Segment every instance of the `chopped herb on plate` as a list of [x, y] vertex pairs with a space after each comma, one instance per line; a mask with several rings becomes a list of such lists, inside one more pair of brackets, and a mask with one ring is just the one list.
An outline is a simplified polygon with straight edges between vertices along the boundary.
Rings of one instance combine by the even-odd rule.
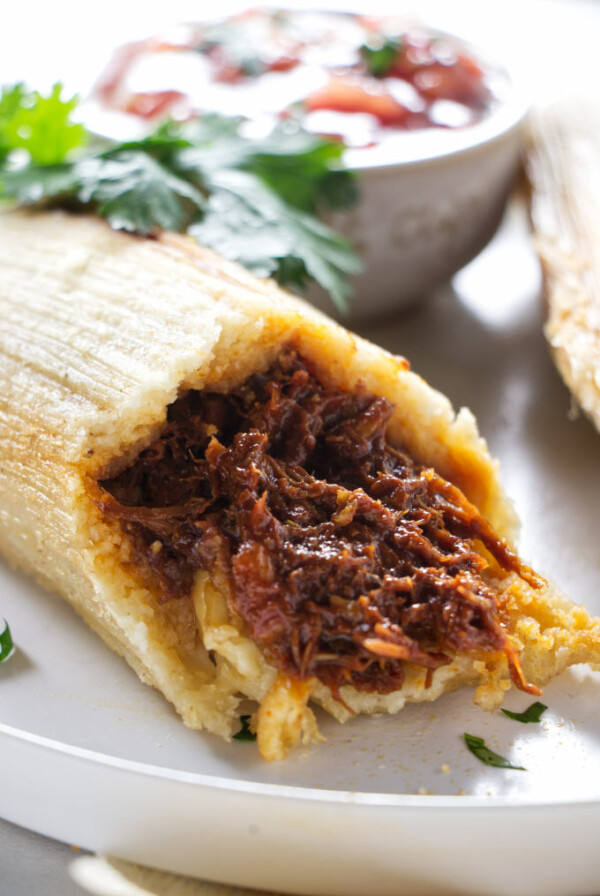
[[539, 723], [542, 715], [548, 707], [539, 701], [536, 701], [525, 710], [519, 713], [502, 708], [502, 713], [512, 719], [522, 723]]
[[40, 204], [90, 210], [105, 218], [112, 227], [146, 235], [165, 230], [189, 233], [200, 242], [241, 263], [260, 276], [272, 276], [282, 284], [301, 292], [312, 279], [328, 292], [337, 309], [345, 311], [350, 290], [349, 278], [361, 270], [361, 262], [348, 241], [319, 219], [321, 212], [348, 207], [358, 198], [354, 177], [342, 164], [343, 147], [339, 142], [309, 134], [296, 125], [280, 125], [264, 138], [251, 139], [244, 135], [244, 120], [211, 114], [188, 122], [165, 122], [144, 139], [120, 143], [94, 136], [71, 118], [77, 107], [77, 98], [62, 99], [62, 85], [56, 84], [47, 98], [19, 84], [4, 88], [0, 96], [0, 197], [29, 205]]
[[468, 748], [480, 761], [489, 766], [520, 770], [526, 770], [524, 767], [515, 765], [508, 760], [487, 747], [483, 738], [466, 733], [463, 737]]
[[251, 715], [242, 715], [240, 718], [241, 726], [240, 730], [235, 734], [233, 735], [233, 739], [240, 741], [256, 741], [256, 734], [251, 731], [250, 726]]
[[0, 624], [3, 624], [3, 628], [0, 631], [0, 662], [6, 661], [14, 652], [14, 646], [10, 629], [6, 620], [0, 620]]

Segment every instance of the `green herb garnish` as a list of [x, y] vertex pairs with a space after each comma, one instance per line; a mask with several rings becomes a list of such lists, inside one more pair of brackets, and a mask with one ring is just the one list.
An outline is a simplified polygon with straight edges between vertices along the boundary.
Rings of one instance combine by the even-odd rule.
[[487, 765], [496, 767], [520, 770], [527, 770], [523, 767], [515, 765], [505, 758], [496, 753], [487, 747], [483, 738], [464, 733], [464, 740], [469, 750], [482, 762]]
[[3, 87], [0, 93], [0, 160], [3, 160], [14, 147], [11, 141], [10, 132], [10, 124], [14, 119], [22, 104], [26, 91], [23, 83], [18, 83], [9, 87]]
[[0, 197], [14, 199], [23, 204], [49, 204], [88, 209], [106, 218], [112, 227], [146, 235], [163, 229], [189, 233], [202, 243], [263, 276], [271, 276], [295, 290], [301, 291], [313, 279], [327, 291], [338, 309], [344, 310], [350, 290], [349, 277], [361, 271], [361, 264], [350, 243], [316, 217], [322, 212], [349, 206], [358, 198], [353, 174], [342, 167], [343, 145], [294, 128], [279, 125], [264, 139], [249, 139], [243, 135], [243, 120], [210, 115], [184, 123], [166, 122], [144, 139], [120, 143], [95, 138], [70, 120], [77, 101], [61, 99], [61, 85], [55, 85], [47, 99], [17, 85], [4, 89], [0, 97]]
[[262, 36], [242, 21], [235, 22], [219, 23], [210, 27], [196, 48], [200, 53], [208, 54], [214, 49], [218, 49], [220, 59], [235, 72], [236, 69], [240, 74], [251, 77], [256, 77], [268, 70], [268, 66], [264, 59], [264, 50], [262, 46]]
[[240, 741], [256, 741], [256, 734], [251, 731], [250, 726], [251, 715], [242, 715], [240, 718], [241, 726], [240, 730], [235, 734], [233, 735], [233, 739]]
[[524, 711], [519, 713], [502, 708], [501, 710], [503, 714], [512, 719], [524, 723], [539, 723], [542, 715], [548, 707], [537, 700]]
[[2, 620], [4, 626], [0, 632], [0, 662], [6, 661], [14, 652], [14, 646], [9, 626], [6, 620]]
[[376, 77], [381, 78], [386, 77], [392, 69], [400, 51], [402, 46], [401, 41], [396, 38], [389, 37], [375, 38], [374, 38], [360, 47], [360, 53], [365, 63], [370, 74]]
[[61, 98], [62, 88], [61, 84], [55, 84], [49, 96], [45, 97], [36, 91], [27, 91], [22, 83], [2, 88], [0, 96], [0, 154], [3, 159], [13, 150], [24, 149], [32, 162], [41, 165], [52, 165], [62, 162], [72, 150], [81, 146], [88, 139], [84, 126], [71, 120], [71, 115], [77, 104], [76, 96], [66, 100]]

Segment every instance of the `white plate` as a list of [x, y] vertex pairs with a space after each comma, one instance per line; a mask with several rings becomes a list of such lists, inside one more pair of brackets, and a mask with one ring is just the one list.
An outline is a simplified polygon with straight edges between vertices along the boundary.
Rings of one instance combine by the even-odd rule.
[[[263, 764], [253, 744], [224, 741], [185, 729], [163, 699], [140, 682], [59, 599], [45, 593], [16, 573], [0, 569], [0, 614], [9, 619], [18, 651], [0, 671], [0, 808], [5, 818], [61, 840], [150, 865], [215, 880], [294, 893], [350, 896], [454, 893], [589, 896], [596, 891], [600, 866], [596, 832], [600, 809], [600, 675], [578, 667], [547, 687], [543, 699], [549, 707], [540, 725], [524, 725], [474, 708], [469, 692], [456, 693], [430, 706], [410, 707], [395, 717], [358, 719], [343, 726], [323, 720], [329, 744], [296, 750], [284, 763]], [[410, 353], [416, 368], [460, 404], [470, 404], [504, 467], [505, 481], [524, 521], [523, 555], [593, 610], [600, 611], [597, 583], [600, 560], [597, 543], [600, 484], [599, 437], [584, 420], [568, 421], [569, 399], [550, 362], [540, 332], [537, 267], [526, 242], [522, 214], [515, 210], [483, 256], [459, 276], [457, 297], [442, 294], [401, 321], [374, 328], [369, 334], [393, 350]], [[483, 736], [492, 748], [528, 769], [522, 772], [485, 767], [465, 749], [462, 732]], [[509, 708], [523, 710], [531, 698], [515, 692], [506, 700]], [[513, 270], [512, 290], [500, 272]]]
[[[542, 700], [550, 706], [540, 726], [526, 726], [474, 709], [469, 692], [454, 694], [431, 706], [411, 707], [393, 718], [359, 719], [343, 727], [324, 721], [329, 744], [299, 751], [280, 765], [260, 763], [252, 744], [230, 744], [184, 729], [163, 699], [147, 688], [61, 602], [14, 573], [0, 566], [0, 615], [8, 617], [19, 651], [0, 671], [0, 815], [61, 840], [147, 864], [222, 881], [292, 893], [350, 896], [433, 896], [437, 894], [591, 896], [599, 890], [600, 870], [597, 830], [600, 813], [600, 682], [598, 674], [576, 668], [547, 688]], [[480, 258], [456, 279], [458, 298], [444, 293], [396, 323], [390, 320], [366, 334], [390, 349], [408, 354], [415, 368], [459, 404], [469, 404], [503, 467], [504, 480], [523, 521], [522, 555], [580, 601], [599, 613], [600, 438], [584, 420], [568, 421], [569, 399], [550, 362], [541, 336], [537, 269], [530, 252], [522, 218], [511, 218]], [[587, 80], [581, 76], [598, 56], [581, 47], [594, 44], [600, 17], [592, 4], [567, 3], [571, 31], [585, 20], [574, 41], [560, 42], [559, 3], [547, 1], [530, 9], [522, 1], [494, 16], [486, 9], [485, 45], [496, 34], [500, 50], [512, 33], [521, 45], [536, 35], [537, 78], [542, 89], [559, 90]], [[41, 68], [49, 45], [69, 73], [102, 64], [101, 38], [91, 46], [86, 5], [62, 2], [74, 27], [79, 23], [86, 40], [76, 42], [51, 3], [39, 7], [33, 32], [29, 3], [12, 8], [11, 25], [0, 34], [0, 58], [9, 79]], [[483, 736], [491, 747], [528, 768], [526, 772], [487, 768], [468, 753], [461, 740], [464, 731]], [[105, 14], [104, 23], [118, 41], [119, 21], [139, 14], [118, 4], [123, 16]], [[454, 5], [444, 4], [452, 28], [463, 33], [466, 3], [459, 23]], [[512, 693], [506, 706], [520, 710], [530, 702], [524, 695]]]

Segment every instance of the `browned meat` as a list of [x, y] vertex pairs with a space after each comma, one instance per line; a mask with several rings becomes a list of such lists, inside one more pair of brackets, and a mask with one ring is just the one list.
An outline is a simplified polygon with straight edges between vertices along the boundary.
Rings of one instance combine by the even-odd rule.
[[227, 578], [230, 586], [230, 611], [244, 623], [248, 635], [277, 669], [295, 678], [318, 677], [337, 695], [342, 684], [385, 693], [401, 687], [405, 660], [433, 671], [459, 651], [505, 651], [514, 673], [515, 660], [498, 617], [495, 595], [480, 575], [488, 563], [476, 548], [476, 540], [484, 544], [501, 566], [537, 583], [459, 490], [388, 443], [384, 432], [393, 409], [388, 401], [359, 389], [355, 392], [330, 391], [322, 385], [308, 363], [290, 350], [264, 375], [254, 376], [230, 395], [190, 391], [171, 405], [163, 435], [117, 478], [103, 481], [103, 511], [118, 519], [132, 538], [138, 559], [155, 572], [164, 601], [190, 594], [194, 572], [200, 568]]

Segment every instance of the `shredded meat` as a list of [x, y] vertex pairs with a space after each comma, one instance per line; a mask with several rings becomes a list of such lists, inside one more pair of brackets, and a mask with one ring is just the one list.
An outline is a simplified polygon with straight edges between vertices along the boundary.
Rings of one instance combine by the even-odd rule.
[[339, 697], [340, 686], [350, 683], [358, 689], [386, 693], [402, 686], [405, 661], [427, 668], [429, 677], [458, 651], [505, 651], [518, 685], [526, 688], [498, 617], [494, 594], [481, 575], [487, 563], [475, 546], [481, 542], [505, 570], [515, 571], [535, 585], [535, 579], [458, 489], [386, 442], [386, 427], [393, 410], [391, 403], [360, 388], [353, 392], [326, 390], [305, 360], [288, 350], [266, 374], [253, 376], [232, 394], [189, 391], [169, 407], [168, 420], [161, 437], [118, 477], [103, 481], [102, 511], [118, 519], [132, 539], [137, 559], [154, 572], [164, 600], [189, 596], [195, 571], [203, 569], [229, 582], [230, 610], [274, 667], [295, 678], [318, 677]]

